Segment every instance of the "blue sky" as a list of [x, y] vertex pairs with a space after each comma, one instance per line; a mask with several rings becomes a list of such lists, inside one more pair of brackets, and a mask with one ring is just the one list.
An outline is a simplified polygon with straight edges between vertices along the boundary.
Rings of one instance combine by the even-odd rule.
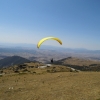
[[[100, 49], [100, 1], [98, 0], [0, 0], [0, 42], [3, 43], [30, 43], [37, 44], [39, 40], [43, 38], [48, 36], [52, 36], [57, 37], [61, 39], [63, 43], [62, 47], [73, 48], [77, 48], [96, 49]], [[58, 42], [49, 40], [45, 42], [44, 41], [44, 45], [48, 45], [61, 46]]]

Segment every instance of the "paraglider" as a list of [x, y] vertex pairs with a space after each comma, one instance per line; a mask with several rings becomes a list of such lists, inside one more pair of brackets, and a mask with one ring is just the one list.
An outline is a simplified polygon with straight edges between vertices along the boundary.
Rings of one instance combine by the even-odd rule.
[[55, 37], [47, 37], [42, 39], [38, 42], [37, 47], [38, 48], [39, 48], [43, 42], [49, 39], [55, 40], [58, 41], [62, 46], [62, 41], [59, 39]]
[[[46, 37], [42, 39], [38, 42], [37, 47], [39, 49], [42, 43], [45, 41], [50, 39], [55, 40], [61, 44], [62, 46], [62, 42], [59, 38], [53, 37]], [[52, 57], [51, 62], [52, 64], [54, 62]]]
[[51, 63], [53, 63], [53, 57], [51, 60]]

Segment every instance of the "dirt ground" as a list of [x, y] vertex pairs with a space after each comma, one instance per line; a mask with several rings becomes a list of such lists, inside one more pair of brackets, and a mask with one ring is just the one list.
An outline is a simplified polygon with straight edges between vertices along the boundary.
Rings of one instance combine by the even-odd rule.
[[78, 73], [72, 72], [58, 72], [56, 73], [47, 73], [37, 74], [33, 73], [23, 74], [15, 74], [5, 75], [1, 77], [0, 78], [0, 100], [100, 100], [100, 72], [76, 72]]

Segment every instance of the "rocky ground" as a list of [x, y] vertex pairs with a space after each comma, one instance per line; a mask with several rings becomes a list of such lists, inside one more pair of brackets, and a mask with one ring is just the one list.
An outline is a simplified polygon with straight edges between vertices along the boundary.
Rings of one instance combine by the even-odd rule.
[[[28, 71], [21, 71], [17, 73], [15, 73], [10, 69], [4, 69], [9, 72], [3, 75], [0, 75], [0, 100], [99, 100], [100, 98], [100, 72], [85, 72], [79, 71], [81, 72], [73, 71], [72, 71], [68, 68], [64, 66], [58, 65], [60, 66], [56, 65], [55, 66], [44, 68], [27, 68]], [[32, 65], [31, 63], [30, 66]]]

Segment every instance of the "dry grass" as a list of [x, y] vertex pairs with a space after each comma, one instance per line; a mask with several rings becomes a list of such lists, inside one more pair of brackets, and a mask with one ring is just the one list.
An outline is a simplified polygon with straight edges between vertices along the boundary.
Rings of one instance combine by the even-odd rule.
[[28, 63], [24, 63], [27, 64], [29, 66], [38, 66], [36, 65], [41, 66], [45, 64], [41, 63], [37, 63], [32, 62]]
[[[100, 73], [98, 72], [81, 72], [77, 73], [69, 72], [59, 72], [57, 73], [47, 73], [29, 74], [17, 74], [5, 75], [1, 77], [0, 78], [0, 100], [96, 100], [100, 98]], [[13, 89], [9, 89], [9, 87], [13, 87]], [[37, 71], [42, 70], [44, 69], [40, 69]], [[36, 69], [35, 70], [36, 72]]]
[[84, 66], [82, 65], [88, 66], [92, 64], [100, 64], [100, 61], [89, 60], [81, 59], [80, 59], [73, 57], [74, 58], [67, 59], [63, 61], [64, 64], [68, 64], [73, 65]]

